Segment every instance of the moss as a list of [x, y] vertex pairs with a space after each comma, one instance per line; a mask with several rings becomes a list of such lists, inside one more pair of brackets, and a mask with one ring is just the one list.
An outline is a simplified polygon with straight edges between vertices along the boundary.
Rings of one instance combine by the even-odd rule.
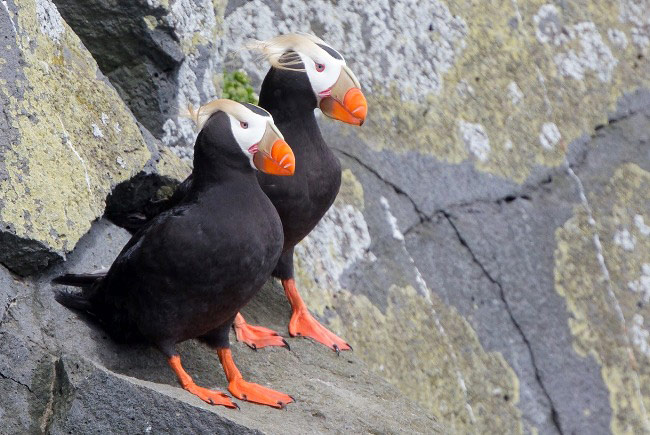
[[[623, 93], [650, 86], [650, 76], [639, 72], [650, 70], [650, 56], [644, 55], [630, 42], [623, 50], [612, 45], [607, 36], [609, 28], [627, 32], [627, 38], [631, 41], [630, 25], [619, 21], [619, 2], [580, 1], [562, 8], [561, 19], [566, 29], [581, 23], [594, 23], [604, 42], [610, 47], [618, 61], [610, 81], [604, 82], [597, 77], [600, 72], [587, 70], [582, 80], [563, 76], [559, 73], [555, 57], [569, 51], [580, 54], [582, 47], [577, 39], [562, 46], [540, 43], [536, 37], [536, 27], [533, 18], [547, 1], [540, 0], [526, 1], [499, 0], [488, 3], [475, 0], [448, 3], [451, 13], [466, 20], [468, 31], [464, 48], [444, 77], [442, 91], [423, 96], [421, 103], [406, 100], [392, 83], [373, 83], [374, 92], [368, 94], [369, 112], [366, 124], [356, 131], [373, 147], [401, 152], [414, 151], [431, 155], [450, 164], [472, 159], [478, 169], [522, 183], [537, 164], [552, 167], [562, 163], [569, 143], [599, 124], [606, 123], [607, 116]], [[490, 151], [486, 161], [474, 159], [458, 130], [461, 120], [482, 125], [489, 137]], [[552, 149], [546, 149], [540, 145], [541, 128], [545, 123], [555, 123], [561, 135], [560, 142]], [[510, 98], [508, 88], [515, 82], [523, 98], [516, 103]]]
[[348, 204], [353, 206], [362, 211], [363, 211], [365, 206], [364, 201], [364, 192], [362, 184], [358, 180], [350, 169], [344, 169], [342, 172], [342, 178], [340, 190], [335, 202], [335, 205], [339, 205]]
[[[608, 389], [613, 413], [611, 427], [612, 433], [643, 433], [650, 429], [641, 409], [642, 400], [646, 409], [650, 409], [650, 356], [635, 340], [635, 316], [646, 318], [646, 331], [650, 313], [650, 306], [642, 300], [644, 295], [631, 291], [629, 284], [641, 276], [642, 266], [650, 257], [650, 237], [642, 234], [635, 222], [638, 215], [650, 222], [650, 206], [646, 195], [650, 188], [650, 173], [633, 164], [627, 164], [618, 168], [602, 193], [588, 196], [596, 226], [590, 225], [588, 215], [582, 206], [577, 206], [573, 217], [556, 232], [557, 247], [555, 254], [555, 286], [558, 293], [565, 298], [571, 316], [569, 323], [574, 339], [574, 347], [579, 354], [593, 356], [602, 368], [602, 377]], [[615, 242], [617, 232], [627, 230], [634, 239], [633, 248], [625, 249]], [[598, 262], [594, 238], [597, 233], [602, 245], [602, 253], [609, 275], [607, 281]], [[619, 307], [625, 319], [625, 326], [617, 314]], [[609, 292], [610, 287], [614, 297]]]
[[94, 60], [74, 33], [63, 22], [64, 29], [57, 43], [39, 31], [39, 23], [33, 2], [17, 1], [18, 46], [23, 58], [19, 71], [25, 80], [17, 80], [3, 88], [9, 125], [17, 132], [18, 138], [2, 156], [8, 177], [0, 182], [0, 196], [3, 202], [0, 218], [17, 236], [41, 242], [55, 252], [62, 253], [71, 250], [79, 239], [90, 227], [90, 223], [103, 213], [104, 201], [112, 186], [140, 171], [150, 156], [132, 116], [116, 92], [101, 76]]
[[235, 101], [256, 104], [258, 103], [258, 97], [255, 93], [247, 73], [243, 71], [225, 72], [224, 70], [222, 84], [223, 84], [222, 93], [222, 98], [227, 98]]
[[[436, 313], [432, 313], [429, 303], [412, 287], [390, 286], [389, 303], [385, 314], [365, 296], [352, 294], [346, 290], [323, 296], [323, 289], [313, 289], [312, 277], [301, 277], [298, 270], [298, 280], [308, 305], [321, 315], [327, 313], [328, 327], [354, 345], [356, 352], [377, 372], [408, 396], [432, 411], [439, 422], [456, 433], [503, 433], [506, 427], [510, 433], [522, 433], [522, 417], [517, 405], [519, 398], [519, 384], [517, 376], [499, 353], [485, 351], [468, 322], [452, 308], [446, 306], [435, 297], [433, 302]], [[474, 424], [470, 419], [467, 407], [469, 402], [475, 417]], [[436, 314], [444, 327], [444, 335], [436, 324]], [[459, 375], [468, 389], [465, 394], [459, 383]], [[453, 350], [456, 358], [449, 355]]]

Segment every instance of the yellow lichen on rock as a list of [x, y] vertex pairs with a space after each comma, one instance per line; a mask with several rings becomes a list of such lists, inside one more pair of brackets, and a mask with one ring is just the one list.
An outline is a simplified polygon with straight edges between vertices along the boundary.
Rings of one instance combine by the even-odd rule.
[[[593, 356], [601, 366], [603, 379], [608, 389], [613, 412], [611, 427], [613, 433], [642, 433], [650, 431], [650, 424], [647, 410], [650, 409], [650, 341], [646, 319], [650, 319], [650, 226], [650, 204], [646, 196], [650, 188], [650, 173], [633, 164], [626, 164], [617, 169], [604, 192], [587, 196], [594, 216], [592, 223], [586, 210], [581, 206], [576, 207], [575, 215], [556, 232], [557, 248], [555, 254], [555, 284], [557, 292], [564, 297], [571, 315], [569, 326], [575, 338], [574, 347], [579, 354]], [[600, 241], [601, 249], [595, 241], [595, 236]], [[598, 255], [602, 255], [603, 263], [599, 262]]]
[[17, 79], [4, 85], [0, 95], [7, 103], [4, 109], [8, 117], [7, 128], [16, 133], [4, 152], [2, 158], [6, 176], [0, 183], [0, 195], [3, 205], [0, 211], [0, 219], [16, 236], [36, 241], [60, 255], [71, 250], [79, 239], [90, 227], [91, 222], [103, 213], [104, 201], [112, 186], [137, 173], [149, 159], [150, 154], [132, 116], [113, 88], [102, 77], [93, 58], [48, 0], [16, 2], [18, 10], [15, 20], [17, 31], [15, 45], [25, 63], [11, 66], [18, 71]]
[[[522, 433], [522, 417], [517, 405], [519, 398], [519, 384], [517, 376], [500, 354], [484, 350], [470, 324], [453, 308], [446, 306], [427, 288], [417, 290], [410, 284], [403, 284], [404, 280], [416, 282], [417, 270], [410, 262], [408, 268], [395, 273], [396, 282], [387, 282], [386, 306], [379, 306], [365, 295], [350, 291], [340, 279], [346, 270], [378, 261], [370, 250], [370, 238], [364, 216], [361, 212], [365, 207], [363, 187], [351, 171], [343, 170], [341, 193], [331, 209], [308, 238], [296, 247], [295, 263], [297, 284], [310, 309], [327, 321], [327, 326], [352, 344], [364, 361], [403, 392], [432, 411], [441, 423], [459, 433], [505, 433]], [[404, 267], [396, 258], [394, 268]], [[425, 297], [423, 291], [432, 296]]]
[[650, 70], [648, 46], [634, 43], [634, 32], [642, 37], [647, 29], [634, 30], [624, 11], [628, 1], [616, 2], [599, 1], [574, 3], [560, 8], [544, 1], [501, 0], [487, 5], [483, 2], [467, 0], [448, 4], [451, 13], [465, 22], [467, 31], [463, 40], [464, 46], [446, 73], [440, 90], [422, 95], [420, 102], [408, 100], [390, 83], [374, 83], [368, 98], [370, 110], [366, 126], [357, 132], [379, 149], [422, 152], [452, 164], [471, 158], [478, 169], [522, 183], [535, 165], [556, 166], [561, 165], [569, 143], [607, 120], [606, 113], [613, 110], [618, 99], [626, 92], [650, 85], [650, 76], [639, 72]]
[[334, 204], [340, 206], [346, 204], [353, 206], [363, 212], [365, 206], [364, 201], [364, 192], [362, 184], [358, 180], [350, 169], [344, 169], [342, 172], [342, 177], [341, 186], [337, 197]]

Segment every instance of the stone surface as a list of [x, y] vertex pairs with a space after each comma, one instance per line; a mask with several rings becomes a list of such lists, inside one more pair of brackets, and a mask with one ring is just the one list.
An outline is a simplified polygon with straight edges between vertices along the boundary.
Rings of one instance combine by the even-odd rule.
[[93, 54], [103, 72], [111, 81], [139, 121], [158, 138], [171, 147], [182, 157], [191, 157], [194, 134], [192, 122], [179, 116], [179, 108], [185, 108], [189, 104], [197, 105], [215, 97], [220, 86], [221, 66], [215, 47], [225, 3], [215, 0], [137, 0], [126, 3], [109, 0], [94, 0], [81, 2], [74, 0], [54, 0], [63, 16]]
[[[6, 412], [17, 431], [69, 431], [76, 427], [108, 429], [107, 420], [125, 432], [172, 431], [176, 423], [167, 410], [193, 420], [188, 430], [265, 431], [366, 432], [431, 431], [439, 427], [425, 416], [430, 412], [448, 433], [650, 433], [650, 319], [650, 177], [650, 2], [636, 0], [559, 2], [504, 0], [489, 3], [471, 0], [418, 2], [411, 0], [364, 2], [316, 0], [138, 1], [117, 9], [114, 1], [56, 1], [140, 122], [180, 156], [188, 157], [193, 136], [189, 123], [177, 117], [176, 107], [218, 95], [221, 70], [246, 69], [258, 87], [268, 66], [240, 48], [245, 41], [298, 30], [315, 32], [338, 49], [361, 80], [370, 105], [369, 118], [361, 129], [322, 120], [323, 134], [344, 165], [342, 194], [316, 230], [297, 249], [297, 282], [315, 315], [356, 349], [339, 358], [306, 341], [292, 340], [293, 350], [252, 351], [235, 344], [235, 355], [246, 374], [303, 398], [284, 413], [244, 404], [241, 414], [211, 409], [181, 391], [156, 351], [113, 346], [99, 331], [52, 304], [47, 284], [0, 274], [0, 347], [0, 397], [12, 397]], [[164, 195], [186, 169], [165, 154], [145, 132], [152, 158], [114, 191], [107, 212], [130, 213], [146, 204], [147, 197]], [[124, 241], [125, 234], [100, 222], [65, 267], [80, 270], [105, 266]], [[269, 286], [247, 309], [248, 320], [285, 332], [288, 309], [277, 286]], [[193, 375], [211, 385], [226, 385], [213, 355], [195, 344], [180, 347]], [[399, 393], [373, 376], [381, 376], [426, 410], [413, 417], [402, 403], [386, 403]], [[41, 246], [15, 245], [3, 241], [16, 258]], [[39, 29], [57, 39], [61, 26], [49, 19]], [[107, 406], [92, 406], [92, 391], [105, 391]], [[18, 64], [16, 50], [6, 52], [0, 71], [5, 63]], [[48, 17], [47, 3], [38, 1], [39, 16]], [[161, 405], [155, 412], [142, 405], [153, 399]], [[12, 35], [9, 21], [0, 35]], [[26, 362], [17, 366], [3, 355]]]
[[0, 39], [4, 47], [0, 57], [0, 103], [2, 110], [0, 117], [0, 262], [14, 271], [23, 275], [33, 273], [64, 257], [90, 227], [90, 222], [103, 214], [105, 198], [113, 186], [140, 171], [150, 156], [134, 119], [115, 91], [99, 71], [93, 58], [63, 20], [50, 0], [7, 0], [0, 9]]
[[[176, 433], [199, 432], [222, 433], [300, 433], [311, 432], [368, 433], [436, 433], [442, 430], [438, 423], [424, 411], [386, 382], [370, 372], [354, 353], [344, 353], [340, 356], [304, 339], [288, 339], [292, 349], [265, 349], [254, 351], [241, 343], [233, 343], [233, 355], [245, 378], [291, 393], [298, 400], [284, 411], [241, 402], [239, 411], [208, 405], [181, 389], [161, 353], [146, 346], [120, 346], [108, 339], [103, 331], [83, 316], [73, 313], [55, 302], [49, 279], [64, 270], [87, 271], [107, 267], [128, 239], [127, 232], [101, 219], [79, 243], [64, 265], [56, 267], [37, 279], [16, 279], [4, 269], [0, 269], [0, 293], [3, 310], [0, 325], [0, 417], [7, 433], [41, 432], [56, 433]], [[178, 347], [185, 367], [199, 385], [225, 390], [227, 382], [215, 353], [195, 342], [186, 342]], [[290, 312], [279, 285], [270, 283], [245, 312], [249, 321], [261, 323], [284, 332]]]
[[[298, 249], [299, 284], [312, 308], [338, 333], [347, 338], [366, 361], [390, 381], [415, 397], [451, 428], [462, 433], [593, 433], [650, 431], [646, 410], [650, 404], [643, 354], [647, 347], [647, 316], [640, 307], [626, 310], [644, 297], [648, 259], [643, 257], [647, 241], [639, 233], [648, 220], [638, 204], [650, 203], [638, 169], [629, 174], [640, 187], [607, 188], [614, 173], [629, 161], [645, 169], [650, 161], [647, 116], [650, 104], [648, 92], [650, 3], [629, 1], [533, 2], [421, 2], [311, 2], [254, 0], [227, 7], [219, 50], [229, 68], [243, 67], [259, 83], [267, 68], [248, 53], [234, 51], [243, 41], [295, 30], [314, 32], [339, 49], [368, 91], [369, 118], [360, 130], [323, 121], [324, 138], [339, 153], [352, 181], [316, 231]], [[592, 192], [588, 203], [619, 201], [614, 216], [622, 222], [610, 229], [598, 248], [591, 236], [602, 224], [586, 229], [578, 179]], [[633, 258], [612, 297], [593, 298], [604, 279], [598, 249], [603, 249], [604, 263], [624, 261], [607, 254], [608, 242]], [[624, 311], [617, 323], [603, 323], [602, 317], [616, 312], [616, 298]], [[382, 349], [395, 348], [388, 356]]]

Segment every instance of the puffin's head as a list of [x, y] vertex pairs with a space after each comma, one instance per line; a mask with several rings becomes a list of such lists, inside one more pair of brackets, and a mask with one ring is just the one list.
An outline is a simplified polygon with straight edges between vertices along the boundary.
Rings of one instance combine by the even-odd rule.
[[247, 48], [261, 52], [275, 69], [286, 70], [301, 72], [306, 75], [317, 102], [317, 105], [326, 116], [347, 123], [360, 126], [364, 123], [367, 112], [367, 102], [360, 88], [360, 83], [352, 71], [348, 68], [344, 59], [339, 53], [322, 40], [312, 35], [299, 33], [293, 34], [281, 35], [266, 41], [255, 41], [248, 44]]
[[[199, 135], [207, 134], [211, 137], [224, 142], [216, 152], [229, 155], [240, 161], [245, 158], [252, 167], [269, 174], [276, 175], [293, 175], [295, 168], [295, 159], [292, 149], [284, 140], [283, 136], [275, 125], [272, 117], [266, 110], [248, 103], [240, 103], [226, 99], [219, 99], [208, 103], [195, 110], [190, 107], [188, 116], [193, 119], [197, 126], [201, 131]], [[229, 132], [234, 140], [223, 141], [224, 138], [229, 137]]]

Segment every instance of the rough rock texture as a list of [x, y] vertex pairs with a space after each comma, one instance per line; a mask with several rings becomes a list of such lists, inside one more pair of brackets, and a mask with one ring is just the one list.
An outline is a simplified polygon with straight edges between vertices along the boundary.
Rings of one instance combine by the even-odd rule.
[[[256, 352], [241, 343], [233, 346], [234, 357], [246, 378], [295, 395], [298, 400], [284, 411], [240, 402], [241, 411], [211, 406], [181, 389], [161, 353], [147, 346], [117, 346], [93, 323], [55, 303], [49, 279], [63, 270], [86, 271], [108, 266], [128, 239], [128, 233], [104, 220], [97, 222], [69, 257], [65, 265], [56, 267], [37, 279], [19, 279], [0, 268], [0, 419], [3, 433], [255, 433], [398, 433], [405, 429], [412, 433], [436, 433], [442, 431], [435, 420], [378, 376], [370, 373], [354, 354], [346, 353], [339, 357], [304, 339], [289, 339], [292, 349], [263, 349]], [[227, 383], [216, 354], [198, 343], [188, 342], [178, 347], [185, 367], [198, 384], [224, 390]], [[283, 330], [283, 324], [290, 315], [280, 285], [270, 283], [246, 312], [250, 320]]]
[[2, 110], [0, 117], [0, 262], [19, 274], [30, 274], [65, 256], [88, 229], [91, 221], [102, 215], [106, 196], [113, 186], [140, 171], [150, 156], [133, 117], [115, 91], [101, 74], [93, 58], [63, 20], [50, 0], [7, 0], [0, 6], [0, 38], [4, 49], [0, 57], [0, 103]]
[[157, 137], [183, 157], [191, 156], [194, 133], [191, 122], [179, 116], [179, 109], [191, 104], [196, 105], [216, 96], [221, 74], [221, 64], [214, 47], [224, 7], [222, 0], [138, 0], [126, 2], [116, 2], [112, 0], [54, 0], [66, 21], [72, 26], [96, 59], [102, 71], [111, 81], [139, 121]]
[[[297, 282], [311, 309], [333, 330], [351, 342], [356, 350], [339, 358], [305, 341], [292, 341], [293, 350], [250, 351], [236, 344], [236, 356], [247, 374], [302, 398], [285, 413], [245, 405], [241, 414], [211, 409], [178, 390], [163, 361], [152, 350], [119, 348], [102, 338], [102, 333], [52, 303], [48, 285], [0, 274], [0, 357], [0, 397], [12, 398], [1, 410], [12, 418], [10, 429], [61, 432], [82, 428], [123, 432], [224, 430], [375, 432], [434, 431], [438, 426], [425, 416], [430, 411], [448, 433], [650, 433], [650, 115], [650, 4], [647, 0], [518, 1], [431, 1], [271, 0], [234, 1], [183, 0], [130, 2], [128, 8], [111, 1], [57, 0], [61, 8], [139, 121], [180, 156], [190, 156], [191, 127], [176, 116], [177, 105], [206, 99], [218, 92], [221, 70], [245, 69], [258, 85], [268, 66], [238, 48], [249, 38], [265, 39], [283, 31], [314, 31], [341, 51], [367, 91], [370, 119], [359, 129], [323, 120], [323, 132], [345, 167], [341, 196], [316, 230], [297, 249]], [[170, 189], [152, 182], [143, 164], [158, 160], [154, 139], [144, 134], [151, 150], [129, 174], [141, 174], [114, 189], [107, 213], [127, 214]], [[124, 233], [99, 222], [65, 268], [84, 270], [105, 265], [124, 241]], [[246, 313], [250, 321], [285, 331], [288, 314], [279, 289], [269, 285]], [[25, 26], [15, 15], [16, 5], [10, 0], [0, 14], [0, 37], [12, 38], [23, 26], [56, 35], [60, 26], [45, 0], [35, 2], [42, 26]], [[191, 343], [181, 348], [193, 376], [209, 385], [226, 385], [213, 355]], [[20, 48], [0, 56], [0, 77], [10, 83], [26, 64], [46, 68]], [[397, 393], [365, 371], [365, 364], [427, 410], [411, 412]], [[58, 41], [39, 54], [50, 69], [60, 67], [61, 57], [51, 58]], [[29, 221], [48, 225], [59, 209], [48, 204], [39, 219]], [[15, 250], [10, 239], [2, 255], [23, 255], [30, 245]], [[84, 233], [97, 213], [92, 212], [73, 230]], [[22, 177], [0, 185], [26, 192]], [[175, 163], [170, 177], [167, 186], [187, 170]], [[41, 107], [18, 111], [25, 121]], [[29, 49], [45, 39], [36, 30]], [[108, 402], [99, 404], [92, 392], [100, 390]], [[87, 131], [80, 125], [62, 137]], [[144, 408], [153, 399], [160, 408]], [[57, 232], [52, 240], [68, 240]]]
[[[219, 49], [229, 68], [242, 67], [259, 81], [267, 69], [248, 54], [231, 51], [249, 37], [266, 38], [278, 31], [299, 30], [315, 32], [341, 50], [369, 94], [369, 119], [360, 130], [324, 121], [326, 140], [336, 148], [347, 170], [342, 195], [319, 227], [298, 250], [299, 282], [310, 304], [377, 371], [432, 410], [440, 420], [459, 433], [589, 433], [650, 431], [646, 408], [650, 407], [650, 386], [645, 372], [648, 361], [648, 332], [643, 312], [648, 276], [647, 238], [638, 232], [647, 225], [650, 197], [642, 184], [650, 161], [648, 116], [650, 99], [642, 90], [650, 81], [650, 3], [629, 1], [533, 2], [399, 2], [255, 1], [228, 6]], [[592, 208], [593, 226], [585, 212], [587, 203]], [[596, 132], [593, 141], [583, 135]]]

